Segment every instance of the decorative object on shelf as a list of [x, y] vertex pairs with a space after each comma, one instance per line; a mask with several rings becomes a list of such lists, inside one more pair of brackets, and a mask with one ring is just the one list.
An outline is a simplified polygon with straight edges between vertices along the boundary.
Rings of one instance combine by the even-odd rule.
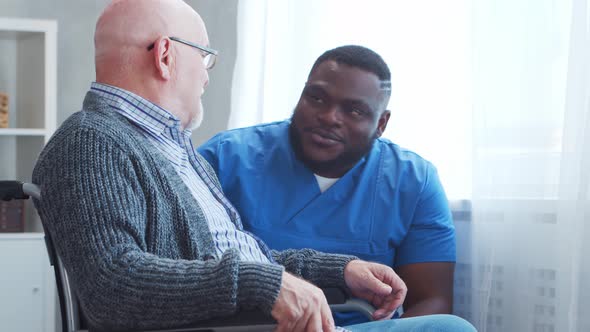
[[17, 232], [24, 232], [24, 201], [0, 201], [0, 233]]
[[9, 99], [7, 94], [0, 92], [0, 128], [8, 128], [8, 105]]

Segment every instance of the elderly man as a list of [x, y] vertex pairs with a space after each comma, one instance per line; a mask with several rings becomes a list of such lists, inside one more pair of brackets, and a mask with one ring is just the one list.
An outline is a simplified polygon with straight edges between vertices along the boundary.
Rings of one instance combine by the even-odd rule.
[[[377, 53], [364, 47], [350, 45], [328, 50], [317, 59], [310, 72], [291, 120], [238, 129], [219, 134], [198, 149], [215, 169], [225, 193], [241, 215], [245, 228], [258, 236], [273, 249], [310, 248], [327, 252], [351, 254], [393, 267], [408, 286], [408, 295], [403, 306], [403, 317], [448, 313], [452, 311], [455, 234], [448, 203], [434, 166], [416, 154], [380, 137], [385, 130], [390, 117], [387, 107], [391, 93], [391, 76], [388, 66]], [[338, 316], [337, 324], [347, 324], [359, 321], [363, 316]]]
[[135, 328], [160, 328], [190, 324], [210, 318], [228, 316], [242, 309], [258, 309], [276, 319], [279, 330], [331, 331], [335, 326], [322, 291], [314, 285], [343, 287], [379, 306], [374, 318], [388, 318], [405, 297], [406, 286], [390, 268], [356, 259], [351, 256], [324, 254], [310, 250], [270, 252], [262, 242], [242, 229], [240, 217], [224, 196], [210, 166], [194, 151], [190, 139], [191, 129], [198, 126], [202, 118], [201, 96], [209, 80], [208, 71], [214, 64], [217, 51], [210, 49], [205, 26], [199, 15], [181, 0], [125, 0], [110, 3], [98, 20], [95, 34], [96, 78], [85, 98], [82, 109], [64, 122], [42, 152], [34, 171], [33, 180], [41, 186], [43, 202], [37, 202], [42, 220], [54, 237], [56, 248], [70, 274], [82, 307], [92, 328], [113, 331]]

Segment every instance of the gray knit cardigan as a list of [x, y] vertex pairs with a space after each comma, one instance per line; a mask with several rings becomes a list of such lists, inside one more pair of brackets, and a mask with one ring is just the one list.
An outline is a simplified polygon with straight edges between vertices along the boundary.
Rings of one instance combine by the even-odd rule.
[[[92, 328], [111, 331], [141, 328], [161, 328], [191, 324], [206, 319], [231, 315], [240, 309], [258, 309], [269, 314], [280, 290], [283, 268], [322, 287], [330, 286], [345, 287], [342, 268], [354, 257], [321, 253], [311, 250], [291, 250], [272, 253], [279, 265], [241, 261], [237, 249], [227, 250], [220, 259], [215, 258], [214, 243], [202, 210], [167, 159], [147, 141], [138, 128], [108, 106], [103, 98], [89, 91], [81, 111], [74, 114], [58, 129], [41, 154], [33, 174], [33, 181], [41, 186], [42, 201], [35, 202], [43, 223], [53, 237], [57, 251], [70, 275], [82, 307]], [[209, 167], [211, 178], [217, 179]]]

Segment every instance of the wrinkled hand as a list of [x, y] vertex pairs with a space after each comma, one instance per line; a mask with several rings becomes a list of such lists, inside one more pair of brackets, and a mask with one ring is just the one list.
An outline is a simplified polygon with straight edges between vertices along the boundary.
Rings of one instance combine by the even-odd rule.
[[283, 272], [280, 292], [271, 312], [272, 317], [276, 319], [278, 323], [275, 331], [303, 331], [310, 332], [323, 331], [325, 332], [334, 330], [334, 323], [331, 312], [323, 292], [317, 287], [286, 272]]
[[367, 300], [377, 308], [373, 315], [374, 320], [390, 319], [396, 309], [403, 304], [407, 293], [407, 287], [403, 281], [390, 267], [380, 264], [362, 261], [363, 260], [353, 260], [348, 263], [344, 270], [344, 276], [346, 284], [354, 296], [360, 298]]

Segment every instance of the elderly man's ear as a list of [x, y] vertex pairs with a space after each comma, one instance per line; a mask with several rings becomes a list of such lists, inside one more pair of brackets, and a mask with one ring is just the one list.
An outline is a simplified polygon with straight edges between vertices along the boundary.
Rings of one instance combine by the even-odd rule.
[[153, 51], [154, 59], [154, 63], [158, 72], [159, 76], [164, 80], [169, 80], [171, 77], [171, 73], [172, 67], [174, 63], [174, 59], [171, 53], [171, 40], [165, 37], [161, 37], [155, 42]]

